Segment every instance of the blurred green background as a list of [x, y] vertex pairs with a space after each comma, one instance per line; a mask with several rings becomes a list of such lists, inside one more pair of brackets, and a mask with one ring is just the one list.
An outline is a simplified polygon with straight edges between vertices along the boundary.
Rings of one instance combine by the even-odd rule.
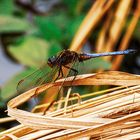
[[[1, 86], [2, 86], [1, 93], [1, 99], [0, 106], [2, 106], [12, 97], [16, 95], [16, 87], [19, 80], [28, 75], [45, 63], [49, 56], [55, 55], [59, 52], [64, 49], [68, 49], [70, 43], [82, 20], [86, 14], [90, 7], [92, 3], [91, 1], [81, 0], [82, 1], [71, 0], [70, 4], [68, 0], [61, 0], [44, 1], [40, 0], [29, 3], [30, 7], [26, 5], [26, 8], [18, 1], [6, 0], [2, 0], [0, 6], [0, 22], [1, 44], [1, 48], [9, 61], [11, 61], [11, 63], [20, 64], [20, 65], [14, 67], [18, 70], [8, 77], [10, 79], [5, 79], [6, 75], [11, 72], [14, 68], [10, 69], [10, 63], [6, 64], [5, 69], [0, 69], [5, 72], [0, 72], [1, 77], [4, 81]], [[103, 64], [106, 69], [110, 66], [108, 63], [102, 63], [102, 61], [96, 61], [97, 67]], [[36, 12], [32, 11], [32, 7], [36, 9]], [[96, 65], [94, 62], [94, 68]]]
[[[1, 65], [0, 77], [1, 83], [1, 99], [0, 106], [2, 107], [9, 98], [13, 97], [16, 93], [16, 86], [19, 80], [28, 75], [41, 66], [47, 59], [49, 57], [64, 49], [67, 49], [77, 29], [90, 5], [90, 2], [86, 2], [85, 0], [79, 1], [72, 0], [70, 4], [67, 0], [61, 0], [44, 1], [40, 0], [36, 1], [30, 1], [32, 3], [28, 3], [29, 1], [25, 1], [25, 3], [19, 3], [19, 1], [10, 0], [1, 0], [0, 7], [0, 23], [1, 45], [1, 50], [6, 57], [7, 60], [14, 65], [11, 70], [9, 66], [12, 64], [6, 63], [5, 66]], [[8, 79], [5, 79], [7, 73], [11, 73], [16, 76], [9, 75]], [[17, 71], [12, 73], [13, 68], [18, 69]], [[33, 8], [36, 9], [36, 12], [32, 11]], [[21, 64], [22, 66], [16, 65]]]

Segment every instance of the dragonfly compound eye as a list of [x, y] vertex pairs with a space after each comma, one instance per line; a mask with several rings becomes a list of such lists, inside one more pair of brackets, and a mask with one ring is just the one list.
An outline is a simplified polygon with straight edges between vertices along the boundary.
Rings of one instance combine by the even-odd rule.
[[56, 58], [57, 57], [53, 56], [49, 58], [47, 62], [47, 63], [51, 68], [55, 66]]

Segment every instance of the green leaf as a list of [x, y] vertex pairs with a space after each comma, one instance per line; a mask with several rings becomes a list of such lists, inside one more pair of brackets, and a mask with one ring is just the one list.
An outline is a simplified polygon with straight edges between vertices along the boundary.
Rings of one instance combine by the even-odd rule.
[[28, 36], [27, 38], [26, 36], [26, 38], [21, 41], [23, 42], [16, 44], [18, 45], [13, 45], [9, 46], [8, 51], [9, 49], [9, 51], [18, 61], [27, 66], [34, 67], [38, 67], [43, 64], [46, 60], [47, 53], [48, 51], [46, 50], [50, 48], [47, 46], [49, 46], [47, 42], [39, 38], [35, 37]]
[[19, 32], [24, 32], [30, 30], [32, 28], [30, 24], [25, 20], [21, 18], [17, 18], [13, 16], [4, 15], [0, 15], [0, 33], [4, 33]]
[[74, 14], [77, 6], [78, 2], [77, 0], [71, 0], [70, 2], [66, 0], [63, 0], [63, 2], [67, 7], [69, 13]]
[[54, 22], [53, 21], [53, 20], [47, 17], [48, 18], [40, 17], [36, 17], [36, 18], [35, 20], [38, 27], [41, 33], [46, 40], [58, 40], [58, 41], [62, 39], [62, 32], [59, 26]]
[[74, 18], [76, 19], [71, 19], [68, 25], [67, 26], [66, 31], [64, 35], [65, 39], [66, 37], [69, 42], [72, 38], [73, 38], [81, 23], [84, 17], [82, 14], [81, 16]]
[[93, 64], [91, 66], [93, 70], [101, 69], [108, 70], [111, 68], [111, 63], [110, 62], [105, 60], [101, 58], [96, 58], [91, 61], [93, 62], [89, 64]]
[[36, 70], [34, 69], [28, 69], [26, 70], [25, 70], [20, 73], [16, 75], [3, 86], [1, 90], [1, 97], [4, 101], [16, 95], [17, 94], [17, 90], [16, 90], [18, 82], [26, 76], [34, 72]]
[[140, 34], [139, 36], [140, 30], [140, 21], [139, 19], [136, 27], [137, 28], [135, 28], [133, 36], [137, 39], [140, 40]]
[[60, 29], [63, 31], [63, 28], [64, 30], [67, 26], [70, 20], [70, 16], [69, 18], [68, 16], [65, 12], [61, 11], [56, 12], [58, 13], [53, 13], [53, 15], [51, 15], [48, 17], [47, 18], [52, 21], [56, 24], [57, 24], [57, 25], [59, 28]]
[[48, 57], [50, 57], [54, 55], [57, 55], [58, 52], [62, 51], [61, 45], [57, 42], [56, 41], [52, 41], [50, 44], [50, 48], [48, 53]]
[[92, 71], [100, 69], [107, 70], [111, 68], [111, 63], [101, 58], [96, 58], [88, 60], [87, 60], [82, 63], [81, 61], [81, 63], [78, 67], [79, 73], [81, 74], [85, 73], [83, 74], [87, 73], [91, 73]]
[[14, 12], [15, 8], [14, 4], [14, 0], [0, 0], [0, 14], [12, 14]]

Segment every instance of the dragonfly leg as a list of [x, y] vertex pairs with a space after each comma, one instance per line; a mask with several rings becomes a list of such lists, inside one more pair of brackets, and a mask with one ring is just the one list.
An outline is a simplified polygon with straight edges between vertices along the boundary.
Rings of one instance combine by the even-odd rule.
[[63, 74], [62, 67], [60, 66], [57, 77], [55, 78], [54, 83], [58, 78], [62, 78], [63, 76]]
[[79, 73], [78, 72], [77, 70], [65, 65], [63, 65], [64, 67], [68, 69], [73, 71], [74, 72], [74, 76], [75, 76]]
[[63, 78], [64, 76], [62, 69], [62, 68], [61, 66], [59, 70], [60, 72], [58, 79], [59, 78]]
[[60, 70], [61, 74], [61, 78], [64, 77], [63, 71], [61, 66]]
[[68, 66], [64, 66], [64, 67], [73, 71], [74, 73], [74, 77], [71, 82], [71, 86], [76, 77], [78, 73], [78, 71], [77, 70], [72, 68]]

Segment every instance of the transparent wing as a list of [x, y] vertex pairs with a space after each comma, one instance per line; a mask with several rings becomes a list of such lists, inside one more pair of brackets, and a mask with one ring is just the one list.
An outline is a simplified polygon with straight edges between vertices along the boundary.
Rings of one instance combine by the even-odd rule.
[[23, 79], [19, 81], [18, 86], [17, 84], [17, 89], [18, 93], [24, 92], [30, 89], [45, 83], [53, 81], [53, 78], [57, 72], [59, 68], [57, 67], [52, 68], [54, 69], [50, 69], [48, 65], [46, 65], [42, 67], [37, 70]]
[[[53, 79], [56, 74], [59, 70], [59, 67], [57, 66], [52, 69], [47, 65], [44, 66], [37, 70], [33, 73], [30, 75], [26, 77], [20, 81], [19, 82], [17, 86], [17, 90], [19, 93], [23, 92], [40, 85], [46, 83], [50, 82], [52, 81], [53, 83]], [[88, 73], [92, 71], [94, 68], [94, 70], [98, 68], [104, 68], [103, 64], [104, 65], [108, 65], [105, 61], [101, 61], [100, 57], [95, 59], [91, 59], [83, 62], [75, 61], [68, 66], [69, 68], [68, 72], [65, 77], [72, 76], [76, 76], [78, 74], [83, 74]]]
[[[111, 63], [101, 58], [94, 58], [81, 62], [77, 61], [73, 63], [72, 68], [78, 71], [78, 74], [85, 74], [93, 72], [94, 70], [101, 69], [107, 70], [111, 67]], [[69, 73], [69, 76], [74, 76], [75, 73], [72, 69]]]

